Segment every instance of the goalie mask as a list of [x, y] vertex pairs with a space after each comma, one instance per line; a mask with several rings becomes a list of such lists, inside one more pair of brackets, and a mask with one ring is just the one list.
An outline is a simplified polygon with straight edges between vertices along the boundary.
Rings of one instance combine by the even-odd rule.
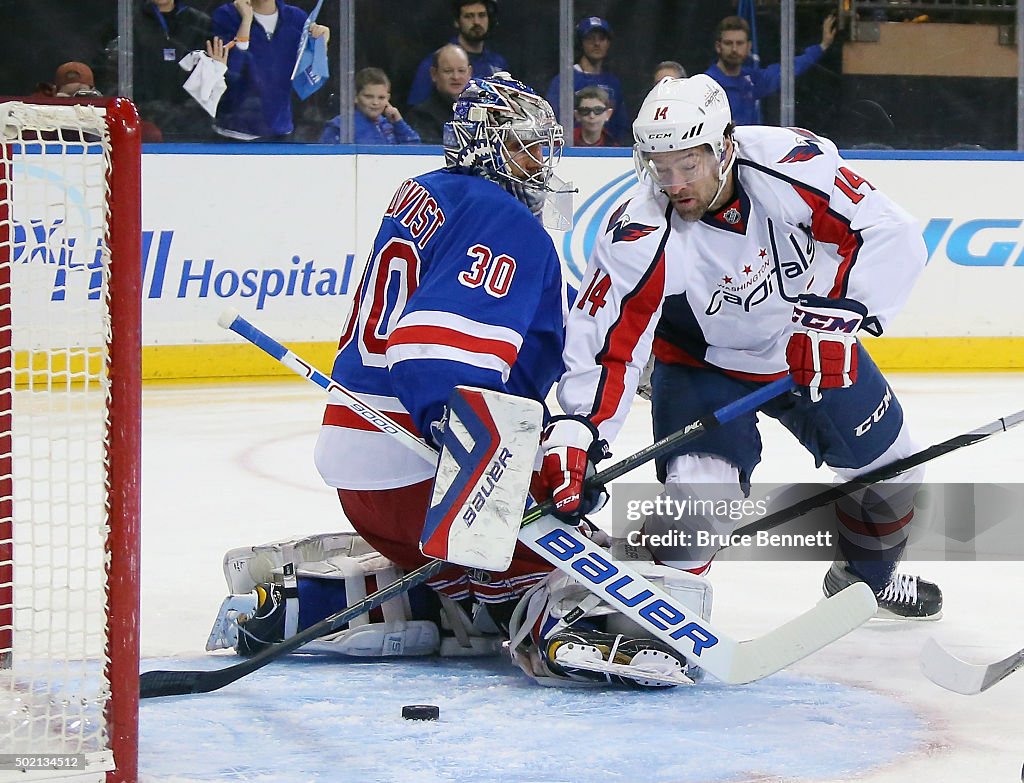
[[731, 113], [727, 97], [721, 86], [709, 76], [700, 74], [689, 78], [665, 78], [658, 83], [647, 96], [633, 125], [634, 144], [634, 162], [638, 178], [643, 181], [645, 177], [658, 189], [678, 188], [717, 172], [719, 187], [712, 203], [716, 200], [724, 188], [736, 154], [728, 154], [725, 141], [732, 128]]
[[571, 227], [571, 189], [553, 173], [562, 153], [563, 131], [547, 101], [525, 84], [502, 72], [489, 77], [472, 79], [454, 104], [454, 119], [444, 126], [443, 142], [447, 168], [485, 177], [499, 184], [528, 207], [536, 215], [543, 214], [546, 227], [564, 229]]

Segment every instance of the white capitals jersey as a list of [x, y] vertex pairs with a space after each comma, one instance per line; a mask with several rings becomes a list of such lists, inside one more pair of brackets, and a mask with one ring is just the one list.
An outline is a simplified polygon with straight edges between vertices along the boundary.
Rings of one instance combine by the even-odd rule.
[[570, 313], [564, 357], [567, 370], [559, 384], [558, 399], [565, 413], [587, 416], [607, 439], [613, 440], [622, 426], [642, 371], [652, 351], [662, 361], [715, 368], [739, 378], [760, 381], [776, 380], [788, 371], [785, 354], [796, 298], [803, 293], [858, 300], [869, 310], [863, 329], [879, 335], [905, 302], [926, 261], [926, 250], [917, 221], [847, 166], [832, 142], [800, 129], [753, 126], [736, 129], [735, 196], [726, 206], [694, 223], [681, 220], [666, 197], [644, 182], [633, 188], [615, 208], [595, 243], [579, 296]]

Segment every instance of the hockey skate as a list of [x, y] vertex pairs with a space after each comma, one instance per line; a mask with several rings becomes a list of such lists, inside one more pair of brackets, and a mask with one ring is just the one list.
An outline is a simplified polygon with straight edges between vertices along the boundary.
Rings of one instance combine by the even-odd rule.
[[238, 630], [236, 649], [239, 654], [246, 657], [254, 655], [268, 646], [284, 639], [285, 617], [285, 604], [282, 587], [274, 584], [262, 584], [255, 587], [257, 602], [256, 610], [250, 615], [238, 614], [236, 620]]
[[[894, 572], [888, 584], [876, 594], [878, 609], [875, 617], [880, 619], [937, 620], [942, 617], [942, 592], [938, 585], [917, 576]], [[826, 596], [830, 597], [857, 581], [864, 581], [851, 569], [846, 561], [838, 560], [832, 564], [823, 581], [823, 591]]]
[[[589, 687], [620, 685], [636, 688], [661, 688], [695, 684], [703, 679], [704, 671], [662, 641], [648, 637], [645, 630], [629, 618], [615, 611], [587, 589], [563, 573], [556, 571], [530, 589], [514, 609], [509, 624], [509, 652], [523, 671], [541, 685]], [[651, 563], [639, 563], [647, 578], [706, 617], [710, 615], [713, 596], [710, 584], [702, 577]]]
[[542, 654], [549, 669], [554, 673], [570, 679], [589, 680], [604, 683], [619, 684], [640, 688], [659, 688], [693, 684], [700, 677], [687, 675], [687, 660], [658, 640], [630, 638], [620, 634], [611, 634], [584, 628], [566, 628], [545, 639], [546, 646]]

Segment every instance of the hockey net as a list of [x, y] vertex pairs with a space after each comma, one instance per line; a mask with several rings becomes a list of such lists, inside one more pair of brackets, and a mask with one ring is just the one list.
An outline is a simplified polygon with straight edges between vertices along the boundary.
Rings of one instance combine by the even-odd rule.
[[84, 105], [54, 101], [43, 103], [0, 100], [0, 780], [136, 781], [138, 692], [138, 547], [140, 432], [140, 151], [137, 113], [129, 101], [113, 98]]

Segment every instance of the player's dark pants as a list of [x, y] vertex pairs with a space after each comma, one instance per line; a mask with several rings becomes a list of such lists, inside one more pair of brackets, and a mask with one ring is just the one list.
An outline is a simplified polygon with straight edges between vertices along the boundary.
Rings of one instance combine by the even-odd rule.
[[[419, 540], [431, 495], [432, 481], [428, 480], [407, 487], [385, 490], [337, 490], [345, 514], [356, 530], [376, 550], [408, 572], [429, 562], [419, 551]], [[498, 603], [517, 598], [552, 570], [552, 566], [521, 544], [517, 544], [512, 563], [507, 571], [499, 573], [453, 566], [446, 568], [427, 582], [430, 587], [456, 600], [471, 597], [484, 603]]]
[[[887, 455], [903, 428], [903, 412], [899, 402], [870, 356], [861, 346], [859, 351], [858, 380], [851, 388], [824, 390], [821, 402], [811, 402], [807, 391], [783, 394], [763, 405], [760, 411], [781, 422], [812, 455], [817, 466], [825, 464], [834, 469], [857, 470], [887, 454], [886, 462], [906, 455], [899, 452]], [[652, 376], [654, 436], [657, 440], [677, 431], [698, 418], [749, 393], [762, 384], [733, 378], [713, 369], [657, 362]], [[712, 430], [657, 460], [659, 481], [665, 481], [666, 467], [673, 457], [684, 454], [705, 454], [722, 458], [737, 467], [744, 492], [748, 492], [752, 472], [761, 459], [762, 443], [757, 424], [757, 413], [748, 413]], [[847, 560], [856, 561], [856, 569], [876, 589], [884, 585], [902, 549], [902, 543], [887, 550], [887, 563], [877, 567], [859, 564], [866, 552], [850, 542], [863, 535], [891, 535], [911, 519], [906, 509], [895, 519], [877, 520], [877, 527], [839, 515], [844, 524], [854, 532], [848, 537], [840, 535], [840, 547]]]

